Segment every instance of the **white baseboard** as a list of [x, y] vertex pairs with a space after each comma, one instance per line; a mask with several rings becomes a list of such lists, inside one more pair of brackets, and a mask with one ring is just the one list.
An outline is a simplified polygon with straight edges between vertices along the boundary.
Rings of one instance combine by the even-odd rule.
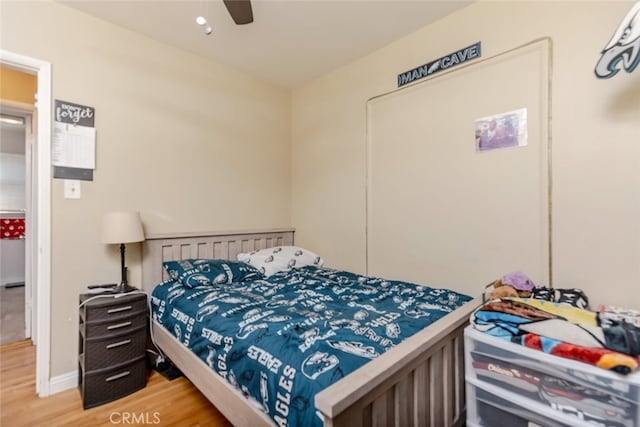
[[53, 377], [50, 379], [49, 390], [49, 395], [51, 395], [67, 390], [74, 388], [78, 386], [78, 371], [75, 371]]

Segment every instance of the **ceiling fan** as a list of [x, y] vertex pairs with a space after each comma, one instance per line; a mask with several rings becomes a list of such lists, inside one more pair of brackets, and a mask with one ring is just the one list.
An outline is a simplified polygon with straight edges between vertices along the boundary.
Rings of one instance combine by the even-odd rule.
[[[237, 25], [245, 25], [253, 22], [253, 15], [252, 11], [251, 0], [223, 0], [224, 3], [229, 13], [234, 21]], [[196, 23], [204, 28], [204, 33], [209, 36], [213, 30], [204, 16], [200, 15], [196, 17]]]
[[234, 21], [237, 25], [241, 25], [248, 24], [253, 22], [253, 15], [252, 11], [251, 0], [223, 0], [226, 7], [229, 13]]

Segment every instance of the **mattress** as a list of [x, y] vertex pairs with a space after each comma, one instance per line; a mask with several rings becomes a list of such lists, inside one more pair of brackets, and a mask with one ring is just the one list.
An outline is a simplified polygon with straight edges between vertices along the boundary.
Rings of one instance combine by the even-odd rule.
[[468, 301], [472, 298], [450, 290], [425, 287], [410, 283], [363, 276], [347, 272], [308, 266], [261, 279], [215, 286], [186, 287], [175, 281], [167, 281], [155, 287], [151, 300], [153, 318], [200, 358], [212, 369], [247, 396], [254, 398], [277, 425], [322, 426], [322, 419], [314, 407], [314, 395]]

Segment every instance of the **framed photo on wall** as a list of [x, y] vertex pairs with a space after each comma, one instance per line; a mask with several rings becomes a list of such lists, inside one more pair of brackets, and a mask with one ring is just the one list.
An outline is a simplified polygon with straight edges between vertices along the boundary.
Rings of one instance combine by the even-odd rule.
[[480, 118], [475, 121], [475, 129], [476, 151], [484, 151], [510, 147], [519, 147], [527, 145], [527, 112], [526, 107], [518, 110]]

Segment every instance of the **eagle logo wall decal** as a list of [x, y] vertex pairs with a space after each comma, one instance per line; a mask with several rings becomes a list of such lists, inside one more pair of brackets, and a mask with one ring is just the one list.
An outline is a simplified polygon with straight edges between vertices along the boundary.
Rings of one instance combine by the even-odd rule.
[[622, 62], [622, 66], [629, 74], [637, 67], [640, 62], [640, 2], [636, 2], [619, 25], [612, 38], [602, 52], [600, 59], [596, 65], [595, 69], [595, 73], [598, 78], [605, 79], [611, 78], [620, 70], [619, 63]]

